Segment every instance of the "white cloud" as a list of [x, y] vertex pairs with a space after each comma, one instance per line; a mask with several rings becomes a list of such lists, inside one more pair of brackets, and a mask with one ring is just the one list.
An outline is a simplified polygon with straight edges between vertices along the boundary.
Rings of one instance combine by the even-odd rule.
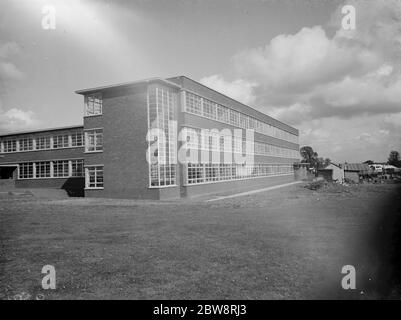
[[19, 79], [23, 77], [23, 73], [19, 70], [14, 63], [9, 60], [20, 52], [19, 46], [14, 42], [8, 42], [2, 43], [0, 39], [0, 82], [3, 82], [7, 80], [12, 80]]
[[16, 108], [12, 108], [6, 111], [3, 110], [0, 104], [0, 132], [8, 132], [24, 130], [28, 130], [40, 126], [40, 121], [37, 120], [33, 111], [26, 111]]
[[231, 82], [225, 80], [222, 76], [218, 75], [213, 75], [211, 76], [202, 78], [200, 81], [203, 84], [215, 90], [225, 94], [230, 97], [235, 99], [245, 104], [249, 104], [254, 102], [255, 98], [253, 91], [255, 86], [256, 88], [256, 83], [247, 81], [242, 79], [238, 79]]
[[[334, 13], [328, 25], [337, 29], [333, 36], [328, 36], [323, 26], [303, 28], [294, 34], [280, 34], [269, 41], [265, 46], [245, 50], [233, 55], [232, 62], [236, 77], [244, 83], [251, 83], [254, 105], [261, 110], [283, 121], [298, 127], [301, 132], [301, 144], [309, 144], [326, 154], [341, 160], [362, 160], [372, 154], [381, 160], [386, 160], [388, 148], [401, 148], [401, 133], [401, 119], [398, 118], [401, 113], [401, 7], [399, 0], [351, 1], [346, 2], [355, 6], [357, 23], [354, 32], [341, 29], [341, 4]], [[222, 75], [213, 75], [216, 83], [227, 83]], [[240, 92], [242, 88], [238, 88], [232, 91]], [[344, 155], [350, 158], [344, 159]]]

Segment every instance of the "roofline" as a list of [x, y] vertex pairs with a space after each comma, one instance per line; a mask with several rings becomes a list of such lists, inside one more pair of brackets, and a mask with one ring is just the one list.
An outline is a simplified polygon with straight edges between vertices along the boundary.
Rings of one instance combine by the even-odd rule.
[[126, 87], [138, 85], [143, 83], [160, 82], [164, 83], [170, 86], [181, 89], [181, 88], [182, 87], [175, 83], [159, 77], [153, 77], [155, 78], [151, 78], [140, 80], [128, 82], [116, 84], [104, 86], [94, 87], [75, 91], [75, 93], [80, 94], [92, 93], [93, 92], [104, 90], [121, 87]]
[[332, 162], [329, 163], [331, 164], [341, 169], [342, 169], [341, 164], [337, 164]]
[[75, 93], [80, 94], [95, 93], [93, 92], [104, 90], [116, 88], [121, 87], [126, 87], [133, 86], [145, 83], [157, 82], [161, 82], [170, 86], [180, 89], [184, 89], [182, 86], [174, 82], [167, 80], [174, 78], [185, 78], [193, 82], [227, 98], [241, 105], [249, 108], [260, 114], [268, 117], [275, 121], [296, 131], [299, 137], [299, 129], [296, 128], [273, 117], [265, 113], [260, 111], [255, 108], [241, 102], [225, 94], [207, 86], [203, 84], [184, 75], [179, 75], [181, 76], [176, 76], [165, 78], [156, 77], [140, 80], [135, 81], [116, 84], [112, 85], [102, 86], [84, 89], [75, 91]]
[[83, 128], [83, 125], [76, 125], [72, 126], [54, 127], [51, 128], [37, 129], [29, 131], [19, 131], [4, 133], [0, 133], [0, 137], [3, 137], [17, 135], [28, 134], [44, 132], [51, 131], [65, 130], [72, 129]]
[[242, 105], [252, 109], [276, 121], [297, 131], [299, 137], [299, 129], [296, 128], [273, 117], [252, 107], [237, 100], [227, 95], [209, 87], [201, 83], [186, 76], [182, 75], [181, 76], [173, 77], [170, 78], [178, 78], [182, 77], [192, 81], [202, 86], [219, 94], [225, 97]]

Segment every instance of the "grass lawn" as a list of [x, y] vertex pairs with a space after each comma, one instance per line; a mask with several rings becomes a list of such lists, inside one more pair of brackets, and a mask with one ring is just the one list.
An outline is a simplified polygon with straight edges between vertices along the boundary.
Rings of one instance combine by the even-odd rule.
[[[397, 185], [384, 184], [353, 186], [343, 189], [310, 190], [298, 185], [247, 196], [207, 203], [201, 200], [164, 201], [158, 202], [96, 199], [40, 200], [32, 198], [0, 199], [0, 299], [7, 299], [25, 291], [33, 297], [42, 293], [46, 299], [247, 299], [375, 298], [397, 297], [399, 257], [398, 234], [392, 226], [399, 226], [400, 193], [395, 192]], [[341, 267], [349, 264], [355, 266], [357, 273], [357, 290], [342, 290], [341, 285]], [[41, 289], [42, 267], [49, 264], [55, 266], [57, 275], [57, 290], [45, 290]]]

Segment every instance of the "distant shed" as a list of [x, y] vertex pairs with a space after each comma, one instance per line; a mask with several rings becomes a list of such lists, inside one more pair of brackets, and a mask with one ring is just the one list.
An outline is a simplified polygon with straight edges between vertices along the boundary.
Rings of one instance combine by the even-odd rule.
[[341, 166], [344, 168], [344, 178], [348, 180], [350, 180], [357, 183], [360, 181], [360, 178], [365, 176], [369, 174], [371, 170], [368, 164], [358, 163], [346, 163]]
[[318, 176], [322, 176], [325, 180], [330, 181], [336, 181], [340, 182], [343, 181], [344, 177], [344, 171], [339, 164], [330, 163], [329, 165], [322, 169], [318, 169]]

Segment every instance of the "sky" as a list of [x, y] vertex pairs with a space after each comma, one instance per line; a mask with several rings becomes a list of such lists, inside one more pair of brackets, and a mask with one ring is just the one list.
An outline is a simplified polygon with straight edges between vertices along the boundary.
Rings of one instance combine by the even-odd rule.
[[[0, 0], [0, 132], [6, 132], [82, 124], [83, 98], [73, 92], [81, 89], [154, 77], [187, 76], [300, 129], [300, 146], [309, 145], [323, 157], [327, 157], [336, 162], [386, 161], [390, 150], [401, 150], [401, 0], [343, 1], [329, 0], [213, 0], [132, 0], [128, 1], [88, 0]], [[344, 14], [340, 11], [345, 4], [355, 6], [355, 30], [345, 30], [342, 25]], [[55, 29], [44, 29], [42, 23], [47, 12], [41, 12], [46, 5], [55, 8]]]

